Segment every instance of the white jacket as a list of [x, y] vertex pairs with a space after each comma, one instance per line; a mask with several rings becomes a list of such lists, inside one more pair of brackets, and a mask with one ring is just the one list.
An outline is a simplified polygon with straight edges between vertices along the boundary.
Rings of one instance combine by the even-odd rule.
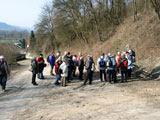
[[64, 62], [60, 65], [60, 70], [61, 68], [62, 72], [61, 76], [63, 77], [67, 77], [68, 75], [68, 68], [66, 63]]

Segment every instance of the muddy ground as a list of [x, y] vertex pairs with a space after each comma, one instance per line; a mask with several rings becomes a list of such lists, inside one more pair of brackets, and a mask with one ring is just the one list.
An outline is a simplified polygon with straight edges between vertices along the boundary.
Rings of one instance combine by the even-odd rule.
[[0, 120], [160, 120], [160, 82], [158, 79], [154, 80], [141, 78], [134, 78], [126, 83], [108, 84], [110, 83], [101, 83], [98, 77], [98, 73], [94, 73], [94, 78], [93, 85], [88, 85], [84, 87], [81, 87], [83, 81], [74, 80], [66, 86], [68, 87], [54, 86], [55, 76], [49, 76], [49, 67], [45, 68], [44, 74], [46, 79], [42, 80], [37, 79], [38, 86], [33, 86], [31, 83], [31, 74], [28, 70], [29, 62], [27, 59], [26, 61], [20, 62], [18, 67], [12, 71], [12, 77], [8, 80], [7, 85], [7, 91], [4, 93], [0, 91]]

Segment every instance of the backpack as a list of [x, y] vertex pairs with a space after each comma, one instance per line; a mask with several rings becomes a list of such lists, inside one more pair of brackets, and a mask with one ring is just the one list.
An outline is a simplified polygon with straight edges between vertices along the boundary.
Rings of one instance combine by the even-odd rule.
[[106, 64], [104, 60], [100, 60], [99, 65], [99, 66], [104, 68], [105, 66], [106, 68]]
[[49, 57], [50, 55], [47, 57], [47, 62], [50, 63]]
[[132, 56], [135, 57], [136, 56], [135, 51], [132, 50]]
[[95, 65], [96, 64], [92, 63], [91, 71], [95, 71], [96, 69]]
[[109, 58], [107, 64], [108, 67], [112, 67], [113, 65], [111, 58]]

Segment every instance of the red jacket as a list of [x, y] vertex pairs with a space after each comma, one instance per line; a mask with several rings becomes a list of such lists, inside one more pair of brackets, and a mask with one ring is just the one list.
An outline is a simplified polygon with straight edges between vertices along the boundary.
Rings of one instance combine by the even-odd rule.
[[57, 75], [58, 73], [59, 75], [58, 70], [60, 66], [56, 61], [55, 66], [55, 72]]
[[42, 57], [38, 57], [36, 61], [39, 63], [40, 62], [44, 63], [44, 59]]
[[122, 71], [125, 70], [127, 70], [128, 66], [128, 64], [127, 60], [123, 60], [123, 61], [120, 67]]

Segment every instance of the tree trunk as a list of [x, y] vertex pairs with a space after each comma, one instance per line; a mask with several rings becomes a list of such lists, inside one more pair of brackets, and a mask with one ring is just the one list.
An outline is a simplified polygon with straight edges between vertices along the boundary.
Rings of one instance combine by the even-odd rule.
[[134, 22], [136, 20], [137, 16], [137, 11], [136, 0], [133, 0], [133, 10]]

